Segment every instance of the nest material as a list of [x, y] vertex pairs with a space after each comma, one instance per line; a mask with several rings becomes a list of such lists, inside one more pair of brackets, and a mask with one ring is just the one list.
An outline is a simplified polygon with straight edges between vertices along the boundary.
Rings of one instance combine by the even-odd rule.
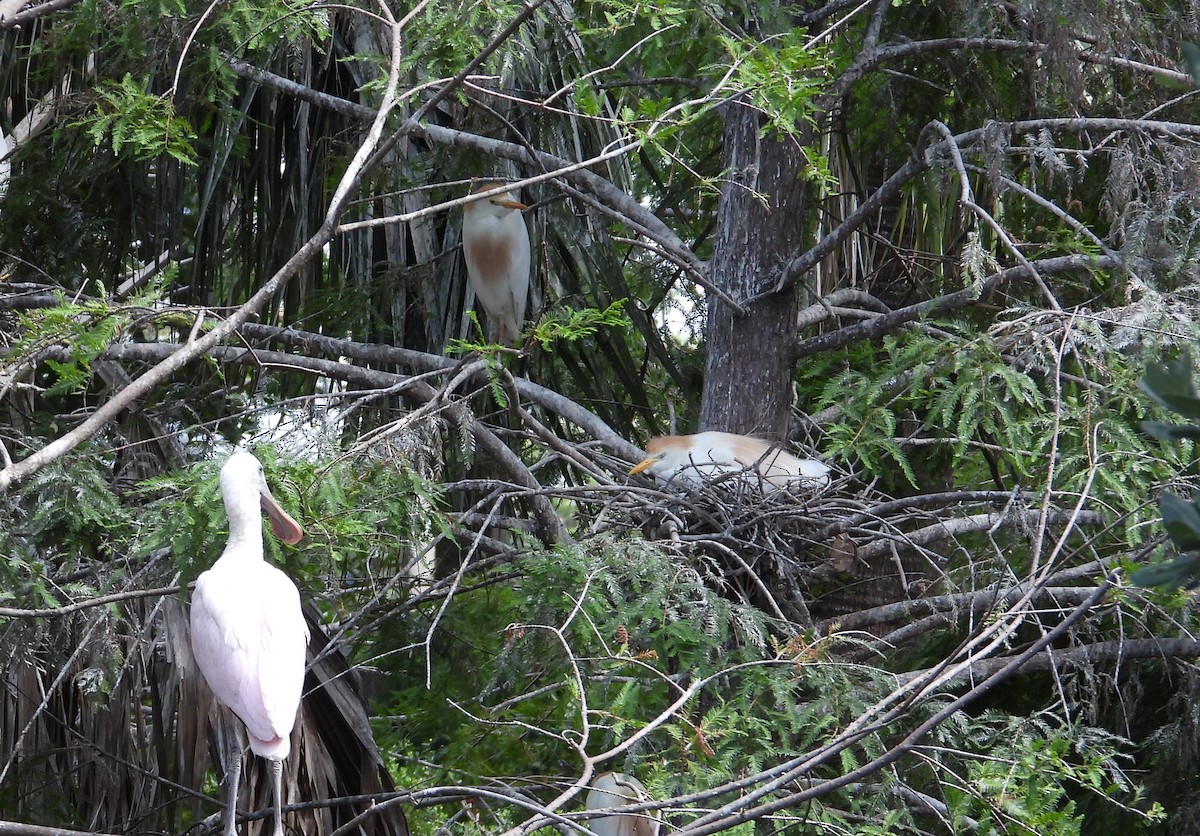
[[[1024, 495], [991, 491], [956, 491], [897, 499], [854, 489], [850, 479], [842, 479], [821, 490], [764, 493], [751, 480], [733, 479], [710, 483], [696, 490], [670, 484], [658, 489], [636, 488], [622, 502], [623, 510], [648, 539], [669, 543], [705, 570], [710, 581], [726, 593], [803, 628], [836, 623], [841, 616], [960, 589], [965, 577], [974, 589], [991, 584], [1001, 564], [1002, 540], [1022, 539], [1039, 512], [1026, 508]], [[879, 636], [898, 627], [895, 620], [872, 624], [867, 630]], [[1075, 522], [1097, 523], [1099, 514], [1076, 515]], [[988, 544], [990, 553], [981, 552], [978, 544]], [[979, 543], [959, 539], [974, 535]]]

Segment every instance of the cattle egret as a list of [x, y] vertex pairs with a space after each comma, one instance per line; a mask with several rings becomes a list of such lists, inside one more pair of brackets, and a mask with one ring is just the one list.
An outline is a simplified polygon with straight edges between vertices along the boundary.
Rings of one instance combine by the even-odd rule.
[[[220, 472], [220, 487], [229, 524], [229, 539], [219, 559], [198, 577], [192, 597], [190, 622], [193, 653], [202, 674], [220, 703], [239, 717], [246, 727], [252, 752], [268, 760], [273, 777], [274, 835], [282, 836], [282, 762], [290, 750], [290, 734], [295, 723], [302, 690], [308, 634], [296, 585], [279, 569], [265, 562], [260, 507], [267, 512], [274, 534], [289, 545], [298, 542], [304, 534], [299, 525], [276, 502], [267, 486], [261, 463], [250, 453], [236, 452], [229, 459]], [[241, 750], [231, 732], [226, 789], [225, 836], [235, 836], [236, 801], [241, 769]]]
[[759, 478], [766, 493], [792, 488], [815, 489], [828, 485], [831, 469], [820, 461], [796, 458], [770, 442], [749, 436], [722, 432], [709, 431], [692, 435], [651, 438], [646, 447], [648, 457], [629, 470], [630, 475], [648, 471], [661, 482], [674, 481], [697, 487], [719, 475], [747, 471], [749, 476]]
[[[617, 772], [604, 772], [594, 778], [585, 801], [585, 810], [599, 810], [647, 801], [649, 795], [644, 786], [636, 778]], [[661, 824], [658, 819], [646, 812], [639, 813], [606, 815], [585, 822], [596, 836], [658, 836]]]
[[[516, 200], [511, 193], [505, 192], [467, 204], [464, 210], [462, 238], [469, 281], [492, 326], [497, 343], [508, 344], [516, 339], [524, 322], [530, 281], [530, 246], [527, 229], [521, 211], [529, 208]], [[493, 190], [502, 184], [489, 180], [476, 187], [471, 194]]]

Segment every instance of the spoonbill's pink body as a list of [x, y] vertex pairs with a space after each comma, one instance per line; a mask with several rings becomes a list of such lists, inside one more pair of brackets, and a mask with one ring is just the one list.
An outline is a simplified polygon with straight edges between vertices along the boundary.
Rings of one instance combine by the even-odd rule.
[[[274, 784], [275, 836], [282, 836], [282, 763], [290, 751], [290, 737], [301, 701], [308, 633], [295, 584], [279, 569], [265, 561], [260, 508], [268, 514], [274, 534], [289, 545], [298, 542], [304, 534], [297, 522], [278, 505], [268, 488], [260, 462], [250, 453], [237, 452], [222, 466], [220, 485], [229, 524], [229, 539], [219, 559], [197, 578], [191, 602], [191, 643], [199, 669], [219, 702], [238, 716], [246, 727], [252, 752], [269, 760]], [[226, 781], [225, 836], [235, 835], [237, 788], [241, 770], [241, 749], [232, 741]]]

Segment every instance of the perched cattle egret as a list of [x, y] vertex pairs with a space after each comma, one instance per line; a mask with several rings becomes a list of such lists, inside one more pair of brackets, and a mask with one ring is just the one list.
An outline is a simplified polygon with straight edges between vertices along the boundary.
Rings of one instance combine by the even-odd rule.
[[[239, 717], [247, 729], [251, 751], [269, 761], [273, 779], [275, 836], [282, 836], [282, 761], [289, 754], [290, 738], [301, 698], [308, 633], [295, 584], [279, 569], [265, 562], [260, 507], [267, 512], [274, 534], [289, 545], [299, 541], [304, 534], [298, 524], [277, 503], [269, 490], [260, 462], [248, 452], [233, 453], [220, 472], [220, 486], [229, 523], [229, 539], [219, 559], [197, 578], [191, 604], [191, 643], [199, 669], [219, 702]], [[235, 836], [236, 801], [241, 768], [241, 750], [231, 733], [226, 783], [225, 836]]]
[[629, 470], [630, 475], [648, 471], [662, 482], [676, 481], [696, 486], [719, 475], [748, 471], [749, 476], [760, 478], [765, 492], [795, 488], [815, 489], [828, 485], [831, 468], [819, 461], [794, 457], [768, 441], [748, 436], [722, 432], [709, 431], [692, 435], [656, 437], [647, 442], [648, 457]]
[[[514, 199], [511, 193], [506, 192], [467, 204], [464, 210], [462, 238], [469, 281], [493, 328], [496, 342], [506, 344], [516, 339], [524, 322], [530, 279], [530, 246], [527, 229], [521, 211], [529, 208]], [[489, 180], [475, 188], [472, 194], [493, 190], [502, 184]]]
[[[617, 772], [604, 772], [594, 778], [585, 801], [585, 810], [598, 810], [638, 803], [650, 798], [644, 786], [636, 778]], [[589, 820], [585, 824], [598, 836], [658, 836], [661, 824], [659, 820], [646, 811], [637, 813], [608, 815]]]

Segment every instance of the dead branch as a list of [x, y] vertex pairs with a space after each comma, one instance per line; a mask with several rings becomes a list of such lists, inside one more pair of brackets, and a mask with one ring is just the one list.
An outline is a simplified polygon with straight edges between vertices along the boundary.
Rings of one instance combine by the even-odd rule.
[[[980, 297], [1001, 284], [1034, 276], [1033, 270], [1024, 266], [1015, 266], [1003, 270], [984, 279], [980, 287], [970, 287], [894, 310], [889, 313], [833, 331], [803, 340], [795, 348], [796, 357], [801, 358], [839, 349], [854, 342], [877, 339], [893, 332], [907, 324], [930, 314], [966, 307], [979, 301]], [[1055, 273], [1105, 269], [1118, 269], [1121, 264], [1104, 256], [1071, 255], [1040, 260], [1030, 264], [1038, 273]]]

